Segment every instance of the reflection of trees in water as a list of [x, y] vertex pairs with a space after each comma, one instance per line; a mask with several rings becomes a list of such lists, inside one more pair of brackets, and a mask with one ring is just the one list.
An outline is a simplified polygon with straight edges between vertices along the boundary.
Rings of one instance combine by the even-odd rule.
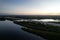
[[20, 25], [19, 22], [15, 21], [12, 22], [15, 24]]
[[13, 21], [15, 19], [13, 18], [12, 18], [0, 17], [0, 21], [4, 21], [7, 20]]
[[3, 16], [1, 19], [0, 17], [0, 21], [5, 21], [6, 20]]

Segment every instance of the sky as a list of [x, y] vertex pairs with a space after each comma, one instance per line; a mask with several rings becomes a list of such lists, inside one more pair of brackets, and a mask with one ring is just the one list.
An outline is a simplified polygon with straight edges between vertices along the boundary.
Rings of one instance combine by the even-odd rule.
[[60, 0], [0, 0], [0, 14], [10, 14], [23, 15], [60, 15]]

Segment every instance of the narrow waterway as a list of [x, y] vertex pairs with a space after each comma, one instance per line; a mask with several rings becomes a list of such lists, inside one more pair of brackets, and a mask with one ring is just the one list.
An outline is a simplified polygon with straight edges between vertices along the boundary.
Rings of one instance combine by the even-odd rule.
[[[60, 20], [56, 19], [57, 20], [53, 19], [39, 19], [41, 20], [35, 19], [28, 20], [26, 19], [27, 20], [21, 19], [23, 20], [16, 20], [17, 22], [22, 21], [33, 21], [39, 23], [39, 22], [46, 25], [48, 24], [49, 25], [60, 27]], [[54, 23], [55, 22], [57, 23]]]
[[35, 35], [31, 33], [26, 32], [21, 29], [23, 27], [19, 25], [13, 23], [13, 21], [10, 21], [6, 20], [4, 21], [0, 21], [0, 38], [2, 39], [6, 39], [11, 40], [9, 39], [13, 40], [11, 39], [16, 40], [46, 40], [41, 37], [36, 35]]

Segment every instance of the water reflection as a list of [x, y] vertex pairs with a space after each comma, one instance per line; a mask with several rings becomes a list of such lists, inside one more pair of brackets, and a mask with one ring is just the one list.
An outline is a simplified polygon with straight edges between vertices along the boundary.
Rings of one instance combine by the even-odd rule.
[[21, 28], [23, 27], [14, 23], [12, 22], [14, 21], [9, 21], [5, 19], [3, 19], [3, 22], [0, 18], [1, 22], [0, 20], [0, 40], [46, 40], [41, 37], [37, 36], [33, 34], [31, 34], [22, 30]]
[[32, 21], [36, 21], [41, 22], [39, 21], [46, 22], [60, 22], [59, 20], [49, 19], [39, 19], [41, 20], [34, 19], [36, 20], [33, 19]]
[[41, 22], [60, 22], [60, 20], [55, 19], [57, 20], [53, 19], [39, 19], [41, 20], [35, 19], [23, 19], [19, 20], [14, 20], [18, 22], [21, 21], [30, 21]]

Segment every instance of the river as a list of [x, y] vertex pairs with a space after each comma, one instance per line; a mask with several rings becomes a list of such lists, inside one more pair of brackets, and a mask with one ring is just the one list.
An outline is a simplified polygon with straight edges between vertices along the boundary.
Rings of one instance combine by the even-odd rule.
[[[32, 19], [26, 20], [28, 19], [24, 19], [20, 20], [16, 20], [17, 22], [22, 21], [33, 21], [39, 23], [39, 22], [45, 25], [48, 25], [46, 24], [50, 25], [60, 27], [60, 20], [56, 19], [39, 19], [41, 20], [36, 19]], [[55, 22], [55, 23], [54, 24], [54, 22]]]
[[6, 20], [4, 21], [0, 21], [0, 40], [6, 40], [4, 39], [9, 40], [45, 40], [45, 39], [39, 36], [32, 34], [33, 33], [29, 33], [25, 31], [24, 31], [20, 28], [24, 27], [13, 23], [13, 21], [10, 21]]

